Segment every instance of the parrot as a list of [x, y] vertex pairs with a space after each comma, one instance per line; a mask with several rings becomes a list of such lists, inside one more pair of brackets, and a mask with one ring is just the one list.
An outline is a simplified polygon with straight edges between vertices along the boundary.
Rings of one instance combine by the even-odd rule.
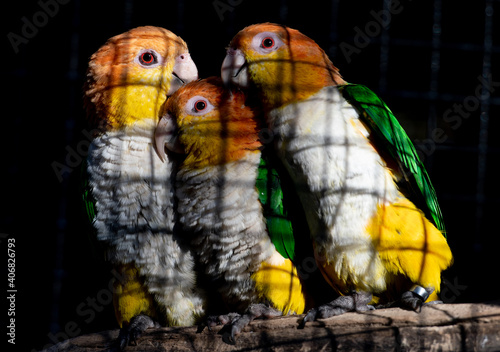
[[162, 325], [177, 326], [193, 325], [204, 312], [204, 294], [197, 288], [193, 254], [175, 228], [174, 199], [172, 179], [174, 161], [165, 156], [166, 160], [161, 161], [154, 148], [153, 137], [161, 109], [168, 96], [185, 83], [198, 79], [197, 69], [184, 40], [167, 29], [151, 26], [136, 27], [111, 38], [90, 57], [84, 87], [84, 103], [87, 113], [87, 120], [93, 132], [86, 162], [86, 187], [83, 197], [99, 243], [105, 248], [105, 255], [119, 279], [114, 282], [113, 301], [116, 318], [121, 329], [117, 342], [121, 350], [136, 340], [146, 328]]
[[264, 120], [273, 138], [274, 152], [282, 162], [296, 189], [309, 227], [315, 261], [324, 278], [336, 292], [330, 301], [310, 309], [298, 325], [303, 328], [306, 322], [338, 315], [350, 311], [364, 311], [397, 304], [419, 312], [425, 302], [438, 302], [442, 271], [452, 265], [453, 257], [447, 241], [443, 218], [431, 180], [410, 139], [389, 108], [374, 92], [365, 86], [346, 82], [326, 54], [315, 41], [295, 29], [275, 23], [261, 23], [246, 27], [235, 35], [228, 46], [221, 68], [221, 74], [224, 84], [257, 93], [264, 113]]
[[[262, 144], [259, 139], [259, 126], [255, 117], [260, 113], [247, 102], [247, 96], [240, 91], [231, 92], [225, 89], [220, 77], [211, 77], [186, 84], [169, 98], [155, 133], [155, 144], [163, 159], [165, 148], [183, 155], [183, 160], [177, 168], [176, 179], [177, 209], [184, 233], [190, 234], [190, 242], [206, 278], [207, 286], [218, 295], [230, 313], [216, 317], [217, 323], [231, 323], [223, 338], [227, 343], [234, 344], [236, 335], [255, 318], [303, 313], [306, 303], [306, 296], [293, 261], [296, 252], [291, 241], [286, 239], [293, 235], [292, 225], [283, 212], [282, 191], [274, 169], [269, 167], [262, 155]], [[215, 324], [213, 319], [208, 325]]]

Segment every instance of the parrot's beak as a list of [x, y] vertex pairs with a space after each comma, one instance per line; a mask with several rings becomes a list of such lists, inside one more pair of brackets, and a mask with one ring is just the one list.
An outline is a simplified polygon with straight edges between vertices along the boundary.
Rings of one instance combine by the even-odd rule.
[[249, 84], [248, 69], [247, 62], [244, 55], [241, 50], [238, 49], [228, 48], [226, 56], [222, 64], [221, 71], [221, 76], [223, 81], [226, 86], [232, 84], [242, 88], [247, 88]]
[[171, 95], [184, 84], [198, 79], [198, 73], [197, 68], [189, 53], [184, 53], [175, 58], [175, 63], [172, 74], [172, 78], [169, 89], [167, 93], [168, 97]]
[[167, 156], [165, 152], [165, 147], [174, 152], [180, 153], [184, 153], [184, 151], [178, 140], [176, 130], [176, 126], [175, 122], [173, 118], [170, 114], [166, 113], [160, 120], [155, 130], [154, 136], [155, 144], [156, 151], [161, 161], [164, 162], [167, 160]]

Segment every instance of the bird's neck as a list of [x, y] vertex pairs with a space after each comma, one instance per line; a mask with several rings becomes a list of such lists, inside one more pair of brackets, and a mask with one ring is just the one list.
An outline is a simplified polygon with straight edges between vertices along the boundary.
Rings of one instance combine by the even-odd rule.
[[322, 89], [326, 87], [340, 85], [345, 83], [339, 74], [326, 65], [326, 67], [308, 62], [295, 62], [282, 62], [280, 66], [272, 67], [269, 68], [270, 73], [266, 79], [258, 84], [263, 96], [265, 107], [269, 110], [285, 106], [289, 104], [306, 100], [317, 93]]
[[160, 112], [163, 105], [167, 98], [166, 91], [153, 86], [135, 85], [128, 85], [115, 87], [108, 91], [106, 96], [107, 106], [106, 114], [108, 123], [113, 130], [125, 129], [137, 125], [150, 125], [150, 120], [158, 121]]
[[[259, 154], [262, 146], [255, 128], [255, 121], [246, 120], [230, 122], [221, 125], [208, 122], [196, 124], [196, 128], [183, 130], [179, 141], [186, 147], [188, 154], [184, 162], [184, 166], [193, 169], [202, 169], [206, 167], [216, 166], [241, 160], [244, 160], [252, 155]], [[202, 141], [198, 139], [200, 135], [209, 136]]]

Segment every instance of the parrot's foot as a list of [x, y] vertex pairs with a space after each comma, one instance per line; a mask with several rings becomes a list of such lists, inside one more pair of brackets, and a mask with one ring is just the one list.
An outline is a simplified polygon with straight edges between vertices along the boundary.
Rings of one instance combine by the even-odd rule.
[[199, 324], [197, 331], [197, 333], [201, 333], [204, 329], [206, 326], [210, 332], [214, 326], [221, 325], [225, 325], [229, 323], [240, 316], [240, 314], [236, 313], [229, 313], [225, 315], [212, 316], [208, 316], [207, 319], [203, 322]]
[[236, 317], [229, 323], [224, 326], [218, 334], [222, 334], [223, 341], [229, 344], [233, 345], [236, 343], [235, 339], [235, 335], [239, 334], [249, 323], [258, 318], [270, 318], [280, 316], [282, 315], [282, 312], [264, 304], [251, 304], [244, 314], [240, 315], [236, 314]]
[[[435, 290], [432, 288], [424, 288], [415, 284], [410, 290], [403, 293], [401, 297], [401, 301], [402, 307], [413, 310], [417, 312], [421, 312], [421, 308], [424, 303], [432, 293]], [[433, 301], [436, 302], [441, 302], [439, 301]]]
[[123, 327], [120, 331], [118, 338], [116, 342], [119, 351], [123, 351], [129, 344], [134, 343], [137, 347], [137, 338], [139, 338], [146, 329], [151, 328], [157, 328], [161, 326], [150, 317], [146, 315], [140, 314], [131, 319], [130, 323], [127, 327]]
[[302, 329], [308, 321], [314, 321], [314, 320], [327, 318], [349, 312], [358, 312], [370, 310], [374, 310], [375, 308], [368, 304], [372, 299], [372, 294], [365, 292], [356, 292], [348, 296], [341, 296], [329, 303], [309, 310], [305, 317], [299, 322], [298, 328]]

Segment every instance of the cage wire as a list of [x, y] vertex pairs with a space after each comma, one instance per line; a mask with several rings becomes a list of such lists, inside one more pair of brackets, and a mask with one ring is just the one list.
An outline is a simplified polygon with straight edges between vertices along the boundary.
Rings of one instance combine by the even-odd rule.
[[[367, 24], [374, 21], [373, 12], [392, 12], [394, 1], [384, 0], [364, 6], [333, 0], [314, 7], [297, 5], [285, 0], [277, 2], [235, 2], [221, 15], [215, 9], [216, 1], [208, 2], [197, 12], [193, 1], [168, 2], [168, 14], [157, 13], [132, 0], [127, 0], [99, 10], [99, 3], [74, 0], [64, 12], [64, 30], [68, 32], [69, 41], [64, 49], [69, 59], [63, 82], [69, 87], [67, 94], [69, 113], [59, 120], [64, 134], [57, 136], [60, 150], [81, 140], [82, 116], [81, 88], [88, 58], [106, 39], [102, 33], [117, 34], [139, 25], [154, 24], [168, 28], [186, 40], [202, 77], [219, 74], [225, 46], [237, 31], [252, 23], [268, 21], [282, 23], [298, 29], [320, 43], [347, 81], [367, 85], [387, 103], [415, 143], [436, 188], [448, 231], [448, 239], [455, 257], [455, 264], [445, 276], [450, 294], [448, 302], [477, 301], [498, 298], [493, 291], [485, 290], [478, 291], [474, 288], [490, 279], [485, 268], [492, 267], [495, 254], [493, 243], [497, 230], [493, 230], [500, 204], [500, 187], [491, 173], [500, 152], [500, 142], [488, 135], [498, 127], [496, 116], [500, 111], [498, 59], [500, 54], [497, 31], [499, 0], [488, 0], [466, 4], [471, 9], [463, 9], [456, 2], [437, 0], [424, 4], [397, 2], [406, 9], [395, 15], [361, 46], [355, 28], [363, 31]], [[85, 285], [72, 276], [82, 273], [77, 268], [84, 255], [74, 255], [74, 246], [82, 243], [76, 238], [75, 229], [84, 237], [80, 216], [71, 213], [77, 188], [67, 177], [57, 185], [59, 196], [53, 245], [54, 261], [45, 266], [50, 286], [48, 316], [41, 325], [46, 328], [36, 340], [37, 347], [50, 340], [46, 334], [64, 330], [65, 323], [75, 319], [75, 305], [100, 287], [104, 279], [76, 299], [67, 298], [76, 287], [82, 289]], [[17, 70], [10, 75], [21, 82], [29, 82], [25, 70]], [[216, 55], [207, 40], [195, 42], [201, 38], [200, 31], [211, 39], [212, 44], [222, 48]], [[355, 55], [345, 55], [346, 44], [356, 49]], [[92, 331], [97, 326], [83, 324], [82, 333]], [[20, 64], [28, 66], [28, 58], [21, 53]], [[266, 4], [265, 14], [257, 9]], [[462, 18], [469, 15], [470, 24]], [[88, 42], [99, 37], [100, 42]], [[416, 35], [414, 31], [426, 33]]]
[[[369, 50], [378, 51], [378, 72], [372, 76], [378, 77], [376, 85], [371, 87], [386, 100], [390, 102], [402, 99], [408, 104], [418, 104], [425, 107], [426, 115], [419, 121], [426, 126], [424, 140], [431, 140], [442, 118], [442, 104], [460, 103], [467, 99], [466, 93], [448, 92], [441, 88], [441, 69], [442, 53], [443, 49], [469, 52], [482, 57], [481, 75], [486, 83], [482, 90], [490, 91], [494, 87], [487, 86], [491, 82], [492, 54], [500, 52], [500, 47], [493, 45], [494, 0], [484, 2], [484, 28], [483, 43], [453, 42], [444, 42], [442, 36], [446, 24], [443, 20], [443, 11], [450, 5], [441, 0], [434, 0], [432, 4], [432, 20], [429, 24], [432, 34], [429, 40], [407, 38], [391, 31], [391, 23], [381, 27], [380, 35], [370, 38]], [[456, 148], [452, 143], [436, 143], [433, 152], [425, 156], [425, 164], [438, 190], [441, 179], [435, 169], [435, 154], [443, 154], [440, 158], [446, 158], [446, 154], [460, 152], [461, 148], [477, 155], [477, 168], [473, 164], [468, 166], [476, 169], [475, 191], [473, 196], [461, 194], [459, 188], [453, 193], [439, 192], [439, 199], [443, 201], [473, 201], [475, 210], [471, 217], [474, 223], [475, 246], [481, 246], [484, 211], [486, 202], [485, 185], [488, 158], [492, 158], [498, 153], [498, 149], [492, 149], [488, 142], [488, 131], [490, 116], [490, 107], [499, 105], [500, 99], [491, 94], [485, 94], [479, 101], [480, 122], [478, 130], [477, 145]], [[429, 61], [419, 63], [429, 68], [427, 76], [420, 77], [420, 86], [427, 86], [426, 90], [399, 89], [391, 83], [390, 67], [394, 64], [392, 53], [397, 50], [406, 50], [410, 53], [414, 48], [430, 52]], [[342, 3], [338, 0], [332, 0], [329, 20], [330, 30], [326, 37], [330, 47], [329, 53], [333, 61], [341, 56], [338, 44], [345, 42], [356, 45], [356, 37], [347, 35], [345, 30], [340, 30], [339, 18], [348, 14], [342, 12]], [[77, 49], [79, 33], [76, 29], [80, 20], [78, 10], [74, 12], [74, 26], [71, 55], [72, 59], [68, 76], [75, 77], [76, 64], [80, 58]], [[180, 35], [186, 31], [186, 10], [189, 6], [188, 2], [178, 1], [176, 5], [176, 22], [172, 27]], [[122, 14], [122, 29], [134, 27], [133, 18], [135, 7], [134, 1], [128, 0], [123, 3]], [[227, 18], [224, 24], [225, 31], [230, 37], [243, 27], [237, 22], [241, 15], [236, 8], [235, 12], [227, 12]], [[279, 4], [276, 17], [282, 23], [294, 22], [288, 16], [291, 11], [289, 3], [283, 0]], [[58, 303], [60, 298], [56, 289], [53, 296], [52, 305], [53, 322], [57, 322]], [[391, 0], [385, 0], [380, 3], [380, 9], [390, 12]], [[425, 149], [425, 142], [415, 141], [417, 148]], [[60, 218], [65, 218], [64, 207], [62, 205]], [[57, 242], [62, 244], [65, 233], [60, 232], [61, 240]], [[404, 74], [405, 66], [397, 66], [400, 71]], [[56, 268], [55, 273], [63, 272], [64, 268]], [[448, 216], [445, 220], [452, 222], [453, 218]], [[454, 232], [449, 234], [453, 242]], [[76, 1], [75, 9], [81, 5]], [[73, 131], [68, 130], [67, 135], [71, 135]], [[61, 280], [57, 274], [55, 281]], [[413, 132], [410, 125], [409, 134]]]

